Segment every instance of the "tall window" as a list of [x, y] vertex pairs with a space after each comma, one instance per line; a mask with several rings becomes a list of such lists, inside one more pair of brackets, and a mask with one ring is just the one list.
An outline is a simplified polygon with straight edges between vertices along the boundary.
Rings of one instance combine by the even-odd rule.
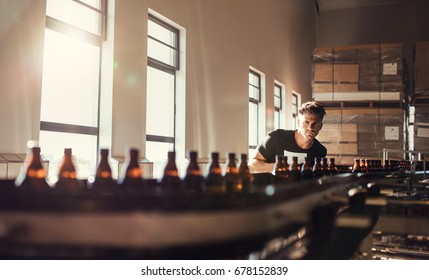
[[49, 180], [56, 180], [58, 165], [62, 159], [64, 152], [64, 148], [72, 148], [79, 178], [86, 178], [95, 171], [98, 147], [99, 85], [101, 45], [104, 38], [106, 18], [106, 0], [87, 0], [83, 1], [71, 0], [47, 0], [43, 69], [40, 135], [39, 139], [42, 152], [50, 161]]
[[294, 93], [292, 95], [292, 109], [293, 125], [293, 129], [296, 129], [297, 127], [298, 110], [299, 104], [299, 99], [298, 94]]
[[249, 70], [249, 112], [248, 110], [249, 116], [249, 141], [249, 154], [256, 148], [259, 142], [259, 118], [260, 112], [259, 108], [261, 103], [261, 75], [253, 70]]
[[179, 69], [179, 30], [166, 22], [150, 14], [149, 13], [148, 24], [148, 58], [147, 79], [146, 132], [146, 155], [148, 159], [154, 163], [153, 177], [157, 178], [161, 177], [163, 169], [165, 165], [168, 151], [175, 151], [176, 109], [176, 74]]
[[280, 85], [276, 83], [274, 85], [274, 129], [279, 129], [281, 126], [281, 113], [283, 106], [283, 93], [281, 85]]

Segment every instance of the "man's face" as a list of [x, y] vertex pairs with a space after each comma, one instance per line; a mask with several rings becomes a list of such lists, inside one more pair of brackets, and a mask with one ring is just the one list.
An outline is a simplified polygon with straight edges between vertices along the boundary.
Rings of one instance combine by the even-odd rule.
[[307, 139], [313, 139], [317, 136], [323, 125], [322, 121], [317, 115], [308, 113], [306, 113], [302, 115], [299, 115], [298, 122], [298, 131], [301, 135]]

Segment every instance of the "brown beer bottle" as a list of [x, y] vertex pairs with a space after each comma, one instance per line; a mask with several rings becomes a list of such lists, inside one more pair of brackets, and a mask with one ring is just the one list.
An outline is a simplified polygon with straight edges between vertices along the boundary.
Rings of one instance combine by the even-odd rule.
[[325, 157], [323, 157], [322, 160], [322, 170], [324, 175], [326, 176], [330, 175], [328, 161], [329, 160]]
[[314, 160], [314, 164], [312, 169], [313, 175], [314, 178], [318, 178], [323, 176], [324, 175], [324, 171], [323, 171], [321, 162], [321, 158], [317, 157], [315, 157]]
[[250, 188], [253, 181], [253, 176], [250, 172], [247, 162], [247, 154], [243, 153], [240, 156], [239, 172], [239, 176], [241, 179], [241, 180], [243, 187], [243, 191], [250, 191]]
[[293, 181], [292, 174], [290, 170], [289, 169], [290, 167], [287, 161], [287, 157], [282, 155], [276, 155], [276, 162], [273, 168], [273, 183], [282, 183], [289, 182]]
[[382, 161], [378, 159], [377, 161], [376, 159], [376, 172], [381, 172], [383, 169], [382, 165]]
[[163, 188], [163, 190], [169, 192], [178, 193], [180, 190], [181, 181], [178, 174], [178, 171], [176, 163], [176, 153], [173, 151], [169, 151], [168, 154], [168, 159], [167, 163], [165, 167], [163, 176], [161, 180], [161, 184]]
[[228, 193], [229, 192], [241, 192], [243, 188], [240, 176], [239, 175], [239, 170], [236, 164], [236, 160], [235, 153], [227, 153], [228, 159], [226, 165], [224, 175], [226, 185]]
[[367, 159], [365, 161], [365, 167], [364, 171], [369, 173], [370, 171], [372, 174], [373, 170], [373, 160]]
[[142, 186], [143, 182], [143, 178], [142, 175], [143, 171], [138, 162], [139, 156], [139, 150], [135, 148], [130, 148], [128, 151], [127, 157], [124, 165], [121, 171], [121, 173], [118, 179], [118, 184], [122, 186]]
[[291, 172], [290, 170], [290, 166], [288, 162], [288, 158], [287, 156], [283, 156], [283, 163], [285, 171], [284, 172], [284, 177], [283, 177], [285, 182], [291, 182], [293, 181], [293, 177]]
[[100, 161], [97, 167], [96, 171], [95, 180], [94, 178], [93, 188], [99, 190], [107, 190], [112, 188], [115, 187], [115, 183], [112, 177], [112, 171], [110, 165], [108, 161], [109, 151], [108, 149], [100, 149]]
[[224, 179], [222, 175], [222, 171], [220, 167], [219, 160], [219, 153], [217, 152], [212, 152], [211, 155], [211, 160], [210, 164], [208, 168], [207, 175], [205, 179], [206, 191], [210, 193], [222, 193], [226, 192], [226, 187], [224, 183]]
[[196, 151], [190, 151], [189, 154], [189, 163], [186, 172], [186, 174], [183, 180], [183, 185], [185, 190], [191, 192], [202, 193], [203, 189], [203, 178], [201, 174], [201, 172], [197, 162], [198, 154]]
[[368, 172], [367, 169], [367, 159], [360, 159], [360, 168], [361, 172]]
[[64, 155], [63, 160], [60, 166], [58, 176], [58, 180], [55, 187], [58, 190], [63, 191], [67, 191], [76, 192], [80, 190], [80, 186], [77, 177], [77, 173], [74, 164], [72, 160], [72, 148], [64, 148]]
[[352, 172], [354, 173], [358, 173], [362, 172], [360, 163], [360, 159], [354, 159], [354, 164], [352, 168]]
[[276, 161], [274, 166], [273, 169], [272, 173], [274, 177], [273, 178], [273, 183], [282, 183], [283, 181], [284, 174], [285, 168], [283, 161], [283, 155], [276, 155], [275, 157]]
[[329, 170], [329, 174], [331, 175], [335, 175], [339, 173], [338, 172], [335, 162], [335, 158], [330, 158], [329, 167], [328, 165]]
[[305, 157], [304, 160], [303, 164], [302, 162], [301, 172], [301, 176], [303, 180], [309, 179], [313, 178], [312, 166], [310, 165], [308, 157]]
[[290, 169], [293, 180], [293, 181], [297, 181], [301, 180], [301, 175], [300, 166], [298, 164], [298, 158], [297, 156], [293, 156], [292, 159], [292, 164], [291, 164], [289, 169]]
[[391, 167], [389, 163], [389, 160], [384, 160], [384, 164], [382, 168], [382, 171], [385, 172], [389, 172], [391, 171]]
[[42, 191], [51, 190], [50, 186], [46, 183], [46, 172], [43, 167], [41, 160], [40, 147], [32, 147], [30, 153], [28, 153], [26, 161], [23, 166], [22, 170], [15, 180], [15, 185], [27, 191]]

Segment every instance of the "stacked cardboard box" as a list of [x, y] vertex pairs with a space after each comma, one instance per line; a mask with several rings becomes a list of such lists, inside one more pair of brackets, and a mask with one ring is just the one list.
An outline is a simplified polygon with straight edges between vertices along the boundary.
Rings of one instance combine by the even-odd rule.
[[420, 152], [429, 152], [429, 144], [428, 146], [429, 138], [429, 106], [415, 106], [414, 131], [414, 146], [413, 150]]
[[358, 74], [359, 68], [357, 64], [313, 64], [313, 91], [318, 92], [356, 92], [358, 89]]
[[[370, 45], [359, 45], [324, 47], [314, 49], [312, 62], [313, 78], [312, 84], [313, 88], [313, 96], [316, 100], [323, 101], [381, 100], [395, 100], [400, 101], [403, 99], [404, 87], [404, 57], [402, 44], [372, 44]], [[321, 79], [321, 77], [326, 78], [331, 79]]]
[[[317, 138], [328, 148], [328, 157], [334, 157], [338, 163], [352, 165], [354, 158], [382, 159], [384, 149], [398, 151], [389, 153], [389, 158], [399, 160], [403, 159], [403, 151], [405, 147], [404, 134], [404, 123], [405, 117], [401, 102], [405, 99], [405, 64], [402, 44], [372, 44], [367, 45], [336, 46], [316, 48], [313, 52], [312, 71], [313, 98], [318, 101], [326, 101], [330, 104], [341, 104], [327, 109], [327, 114], [324, 120], [324, 127]], [[392, 108], [391, 104], [396, 104]]]
[[[335, 158], [337, 163], [345, 165], [352, 165], [354, 158], [382, 159], [383, 155], [383, 149], [396, 150], [404, 150], [404, 117], [402, 109], [398, 108], [341, 108], [337, 109], [326, 109], [327, 114], [324, 119], [324, 125], [317, 139], [327, 147], [328, 152], [327, 156]], [[403, 159], [403, 153], [397, 151], [389, 153], [389, 158], [399, 160]]]
[[415, 81], [415, 91], [417, 95], [421, 95], [429, 97], [429, 41], [415, 42], [414, 56], [415, 76], [414, 75]]
[[414, 128], [414, 147], [410, 148], [416, 151], [429, 153], [429, 148], [428, 144], [429, 138], [429, 70], [429, 41], [423, 41], [421, 42], [416, 42], [414, 48], [414, 85], [415, 89], [414, 102], [415, 109]]

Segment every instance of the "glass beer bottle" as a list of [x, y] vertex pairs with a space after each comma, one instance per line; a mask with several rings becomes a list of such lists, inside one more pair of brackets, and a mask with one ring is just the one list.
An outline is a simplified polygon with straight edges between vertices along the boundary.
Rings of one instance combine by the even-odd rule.
[[187, 191], [191, 192], [202, 193], [203, 191], [203, 177], [202, 177], [200, 169], [197, 162], [198, 154], [196, 151], [190, 151], [189, 154], [189, 163], [186, 172], [186, 174], [183, 180], [184, 189]]
[[72, 148], [64, 148], [64, 155], [63, 160], [60, 166], [58, 176], [58, 180], [55, 187], [58, 190], [63, 191], [67, 191], [76, 192], [80, 190], [80, 186], [77, 177], [77, 173], [74, 164], [72, 160]]
[[330, 175], [334, 175], [338, 174], [338, 172], [335, 162], [335, 158], [330, 158], [329, 165], [329, 173]]
[[207, 174], [205, 181], [206, 191], [209, 193], [222, 193], [226, 192], [226, 187], [223, 180], [222, 171], [220, 167], [219, 160], [219, 153], [217, 152], [212, 152], [211, 155], [211, 161], [208, 167]]
[[297, 181], [301, 180], [301, 175], [300, 166], [298, 164], [298, 158], [297, 156], [293, 156], [292, 159], [292, 164], [291, 164], [289, 169], [290, 169], [292, 175], [293, 181]]
[[302, 162], [301, 172], [301, 176], [303, 180], [309, 179], [313, 178], [312, 166], [310, 165], [308, 157], [305, 157], [304, 160], [303, 164]]
[[360, 159], [356, 159], [358, 158], [354, 159], [354, 164], [352, 168], [352, 172], [354, 173], [358, 173], [362, 172], [361, 170], [361, 166]]
[[120, 175], [118, 179], [118, 184], [124, 187], [127, 186], [143, 186], [143, 179], [142, 175], [143, 171], [138, 162], [139, 156], [139, 150], [135, 148], [130, 148], [128, 151], [126, 160], [122, 169]]
[[46, 172], [42, 165], [40, 152], [41, 152], [40, 147], [32, 147], [30, 152], [27, 156], [26, 162], [24, 164], [20, 173], [17, 177], [15, 181], [15, 185], [27, 191], [45, 191], [51, 189], [46, 180]]
[[285, 170], [283, 155], [276, 155], [275, 158], [275, 162], [272, 173], [273, 175], [273, 183], [282, 183], [283, 181], [284, 174]]
[[288, 162], [288, 158], [287, 156], [283, 156], [283, 163], [285, 171], [284, 172], [283, 178], [284, 182], [291, 182], [293, 181], [293, 177], [291, 172], [290, 170], [290, 166]]
[[321, 162], [321, 158], [317, 157], [315, 157], [314, 160], [314, 164], [312, 169], [313, 177], [316, 178], [322, 177], [324, 175], [324, 171], [323, 171]]
[[239, 175], [239, 170], [236, 164], [236, 160], [235, 153], [229, 152], [231, 153], [227, 153], [227, 157], [228, 159], [226, 163], [224, 175], [224, 177], [227, 189], [227, 192], [241, 192], [243, 188], [240, 176]]
[[95, 180], [94, 178], [93, 188], [99, 190], [106, 190], [111, 189], [115, 187], [115, 183], [112, 176], [112, 171], [110, 165], [108, 161], [109, 154], [109, 150], [107, 149], [100, 149], [100, 161], [97, 167], [96, 171]]
[[328, 159], [325, 157], [323, 157], [322, 160], [322, 170], [324, 175], [326, 176], [330, 175], [329, 168]]
[[169, 151], [168, 154], [168, 160], [166, 166], [165, 165], [163, 176], [161, 180], [161, 187], [162, 185], [164, 191], [175, 193], [178, 193], [180, 190], [181, 180], [178, 174], [178, 171], [176, 163], [176, 153], [173, 151]]
[[253, 176], [250, 172], [247, 162], [247, 154], [243, 153], [242, 153], [240, 157], [239, 174], [243, 187], [243, 191], [250, 191], [251, 185], [253, 181]]

